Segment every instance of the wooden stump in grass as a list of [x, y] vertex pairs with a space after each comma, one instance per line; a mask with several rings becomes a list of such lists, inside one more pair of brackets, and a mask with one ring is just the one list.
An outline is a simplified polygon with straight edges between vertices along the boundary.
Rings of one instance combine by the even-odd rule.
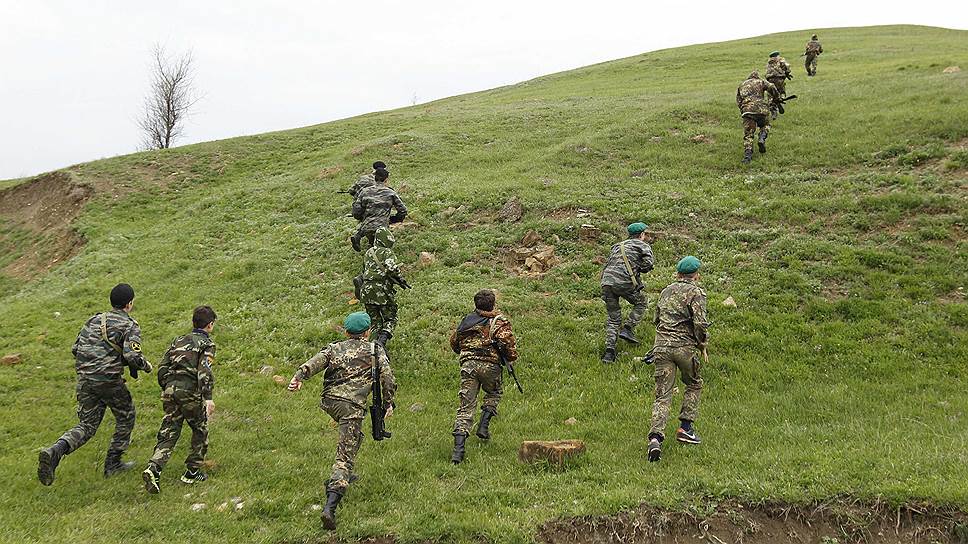
[[533, 463], [539, 461], [546, 461], [551, 464], [558, 466], [562, 466], [567, 459], [573, 458], [579, 455], [585, 451], [585, 443], [580, 440], [560, 440], [556, 441], [526, 441], [522, 442], [519, 452], [519, 460], [526, 463]]

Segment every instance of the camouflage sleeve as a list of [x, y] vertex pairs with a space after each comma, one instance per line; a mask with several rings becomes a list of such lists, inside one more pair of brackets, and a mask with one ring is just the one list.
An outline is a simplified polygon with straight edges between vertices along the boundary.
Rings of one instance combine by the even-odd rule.
[[388, 219], [390, 223], [397, 223], [402, 222], [407, 215], [408, 211], [405, 205], [400, 197], [394, 193], [392, 196], [392, 205], [396, 212], [396, 213]]
[[650, 271], [654, 268], [654, 256], [651, 247], [647, 244], [646, 244], [639, 258], [639, 262], [637, 264], [637, 268], [640, 273], [646, 273]]
[[516, 340], [512, 330], [510, 320], [502, 319], [498, 325], [496, 330], [493, 336], [498, 345], [497, 347], [508, 362], [512, 362], [518, 360], [518, 353], [516, 347]]
[[738, 109], [739, 107], [742, 112], [742, 99], [740, 89], [741, 91], [742, 86], [741, 86], [737, 88], [736, 95], [736, 102]]
[[395, 395], [397, 386], [391, 365], [386, 353], [382, 348], [378, 346], [380, 361], [380, 382], [384, 403], [395, 406]]
[[71, 350], [73, 356], [76, 357], [80, 346], [82, 336], [84, 332], [87, 328], [87, 323], [80, 331], [79, 331]]
[[659, 308], [659, 304], [657, 303], [655, 308], [653, 321], [653, 325], [656, 326], [659, 324], [660, 320]]
[[328, 365], [332, 356], [332, 344], [325, 348], [299, 367], [294, 377], [301, 381], [303, 381], [324, 370]]
[[142, 353], [141, 336], [140, 326], [136, 322], [132, 322], [127, 332], [124, 336], [122, 351], [123, 358], [129, 364], [136, 365], [139, 369], [148, 371], [149, 365]]
[[765, 81], [767, 93], [771, 95], [773, 98], [778, 99], [780, 98], [780, 94], [776, 88], [772, 83]]
[[362, 221], [365, 215], [365, 206], [362, 199], [358, 195], [354, 195], [354, 200], [352, 206], [352, 214], [355, 219]]
[[212, 400], [212, 397], [215, 381], [214, 375], [212, 371], [212, 365], [214, 361], [216, 349], [214, 343], [209, 343], [204, 349], [200, 355], [198, 366], [198, 379], [199, 387], [203, 400]]
[[701, 291], [694, 296], [690, 302], [690, 308], [692, 313], [694, 332], [697, 339], [701, 347], [706, 345], [708, 341], [708, 328], [710, 324], [707, 315], [707, 302], [705, 293]]
[[450, 337], [449, 341], [451, 349], [455, 354], [459, 354], [461, 350], [457, 338], [457, 331], [456, 328]]
[[386, 271], [387, 277], [391, 276], [400, 277], [400, 265], [392, 251], [388, 251], [388, 254], [384, 260], [384, 264]]
[[818, 54], [823, 52], [823, 50], [822, 46], [818, 41], [817, 43], [818, 51], [817, 49]]

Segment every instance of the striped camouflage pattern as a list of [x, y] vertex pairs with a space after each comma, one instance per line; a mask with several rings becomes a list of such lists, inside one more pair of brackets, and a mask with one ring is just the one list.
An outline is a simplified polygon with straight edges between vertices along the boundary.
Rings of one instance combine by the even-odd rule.
[[769, 103], [764, 97], [767, 93], [774, 99], [779, 99], [779, 94], [774, 85], [767, 81], [760, 78], [759, 73], [755, 71], [737, 88], [736, 99], [737, 104], [743, 116], [760, 114], [768, 116], [770, 112]]
[[391, 217], [391, 210], [395, 210], [394, 222], [402, 221], [407, 213], [407, 209], [403, 202], [394, 190], [390, 188], [384, 183], [375, 183], [375, 185], [365, 188], [358, 194], [353, 203], [352, 212], [353, 217], [360, 221], [360, 231], [364, 233], [376, 231], [379, 227], [388, 227]]
[[[612, 246], [610, 253], [602, 271], [601, 286], [623, 287], [642, 286], [640, 274], [650, 272], [654, 266], [654, 258], [652, 250], [649, 244], [636, 238], [629, 238]], [[634, 275], [629, 275], [621, 250], [621, 245], [624, 245], [626, 254]]]
[[128, 448], [135, 421], [136, 413], [132, 398], [123, 380], [113, 381], [87, 380], [78, 380], [76, 391], [78, 424], [61, 436], [69, 445], [71, 451], [75, 451], [95, 435], [104, 417], [106, 410], [110, 409], [115, 419], [115, 431], [108, 447], [108, 455], [120, 455]]
[[348, 189], [349, 194], [355, 198], [366, 188], [376, 185], [376, 181], [373, 172], [359, 176], [361, 177]]
[[142, 354], [141, 331], [137, 322], [122, 310], [113, 309], [105, 314], [107, 338], [123, 350], [120, 354], [107, 342], [102, 339], [101, 326], [101, 314], [96, 314], [89, 319], [79, 333], [72, 348], [72, 352], [75, 358], [75, 366], [79, 380], [103, 382], [121, 381], [124, 369], [131, 364], [142, 370], [150, 371], [150, 365]]
[[707, 301], [706, 294], [693, 279], [681, 278], [661, 291], [657, 305], [654, 322], [656, 326], [655, 345], [657, 352], [667, 348], [690, 347], [697, 348], [705, 346], [708, 341], [708, 328], [710, 324], [707, 315]]
[[[363, 410], [365, 406], [373, 384], [371, 372], [372, 364], [370, 349], [373, 343], [360, 338], [353, 338], [340, 342], [331, 344], [300, 366], [294, 377], [301, 382], [320, 372], [324, 372], [324, 382], [322, 398], [345, 401]], [[393, 402], [396, 384], [386, 353], [379, 345], [375, 345], [376, 354], [380, 358], [381, 384], [384, 402], [388, 404]]]
[[204, 330], [195, 329], [189, 334], [178, 337], [173, 340], [164, 355], [157, 371], [158, 382], [163, 391], [173, 387], [185, 391], [190, 391], [200, 395], [202, 400], [211, 400], [215, 380], [212, 370], [216, 350], [214, 342]]

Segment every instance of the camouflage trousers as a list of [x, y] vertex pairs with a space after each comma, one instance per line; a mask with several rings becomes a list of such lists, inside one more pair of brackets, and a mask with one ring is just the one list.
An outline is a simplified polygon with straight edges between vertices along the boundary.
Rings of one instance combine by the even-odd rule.
[[809, 76], [810, 75], [815, 75], [817, 68], [817, 59], [818, 55], [807, 54], [805, 57], [805, 68]]
[[693, 346], [672, 348], [656, 348], [654, 352], [655, 399], [653, 404], [650, 436], [654, 435], [665, 436], [664, 430], [669, 416], [676, 381], [676, 371], [679, 370], [685, 389], [679, 417], [680, 420], [695, 421], [698, 413], [703, 382], [700, 373], [700, 363]]
[[321, 401], [321, 407], [338, 425], [339, 433], [335, 461], [332, 467], [332, 473], [326, 484], [326, 490], [344, 494], [350, 482], [350, 478], [353, 473], [355, 458], [360, 448], [364, 436], [361, 429], [365, 410], [349, 402], [324, 397]]
[[372, 304], [365, 304], [365, 309], [371, 320], [371, 331], [374, 335], [380, 331], [384, 331], [392, 334], [394, 329], [397, 324], [397, 318], [398, 306], [394, 299], [390, 299], [387, 303], [382, 305]]
[[179, 390], [169, 385], [162, 394], [162, 402], [164, 415], [157, 437], [157, 443], [150, 461], [159, 470], [163, 469], [169, 460], [180, 436], [183, 423], [187, 423], [192, 431], [190, 450], [185, 462], [188, 469], [195, 470], [202, 466], [208, 447], [208, 431], [205, 404], [198, 392]]
[[487, 361], [470, 360], [461, 363], [459, 398], [459, 406], [457, 411], [453, 434], [470, 434], [477, 405], [478, 392], [483, 389], [484, 393], [482, 408], [492, 411], [496, 416], [499, 402], [503, 394], [502, 384], [503, 380], [503, 367], [498, 363]]
[[109, 407], [116, 421], [116, 429], [108, 448], [108, 454], [121, 454], [129, 447], [131, 434], [135, 423], [135, 408], [130, 393], [123, 380], [107, 382], [96, 382], [79, 380], [76, 386], [77, 410], [78, 424], [59, 437], [68, 443], [71, 451], [75, 451], [95, 435], [106, 411]]
[[760, 138], [765, 141], [769, 133], [770, 125], [767, 115], [761, 114], [746, 114], [742, 117], [744, 132], [744, 151], [748, 152], [752, 152], [757, 130], [759, 128]]
[[648, 299], [642, 290], [637, 290], [631, 286], [626, 287], [602, 286], [602, 298], [606, 306], [607, 318], [605, 329], [605, 349], [615, 349], [618, 333], [623, 324], [623, 320], [620, 299], [624, 299], [633, 305], [624, 326], [634, 331], [642, 319], [648, 307]]
[[[775, 86], [780, 96], [782, 97], [786, 95], [785, 87], [786, 81], [787, 81], [785, 77], [772, 77], [766, 79]], [[778, 112], [779, 102], [775, 100], [771, 100], [770, 104], [770, 108], [771, 112]]]

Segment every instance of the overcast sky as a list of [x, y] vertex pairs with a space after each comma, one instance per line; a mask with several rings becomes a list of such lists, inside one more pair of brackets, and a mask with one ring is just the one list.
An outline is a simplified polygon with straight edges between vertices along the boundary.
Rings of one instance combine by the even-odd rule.
[[527, 1], [483, 0], [288, 2], [249, 2], [242, 0], [167, 1], [163, 2], [0, 0], [0, 179], [27, 176], [72, 164], [137, 151], [141, 138], [136, 125], [147, 85], [150, 50], [158, 42], [174, 54], [191, 50], [197, 67], [196, 87], [203, 92], [181, 144], [297, 127], [410, 104], [513, 83], [554, 72], [668, 47], [739, 38], [787, 30], [902, 23], [968, 29], [968, 2], [922, 0], [916, 3], [827, 1], [772, 3], [772, 17], [762, 2], [750, 2], [749, 9], [734, 1], [661, 2], [642, 0]]

